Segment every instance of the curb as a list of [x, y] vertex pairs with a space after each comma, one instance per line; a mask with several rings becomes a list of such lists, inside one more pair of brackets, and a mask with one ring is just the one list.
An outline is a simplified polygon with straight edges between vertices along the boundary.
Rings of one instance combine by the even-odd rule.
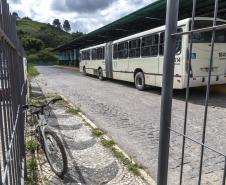
[[[153, 185], [157, 185], [157, 184], [153, 178], [149, 175], [148, 174], [145, 170], [141, 169], [139, 169], [139, 173], [140, 171], [141, 176], [148, 184]], [[81, 112], [79, 112], [78, 115], [86, 121], [84, 122], [87, 122], [93, 129], [97, 129], [98, 127], [94, 124], [96, 123], [94, 123]], [[133, 164], [136, 164], [134, 160], [130, 157], [129, 156], [128, 154], [116, 144], [115, 144], [114, 148], [121, 152], [124, 156], [130, 159]], [[69, 106], [76, 108], [67, 98], [62, 95], [60, 95], [63, 99], [69, 103]], [[103, 138], [109, 141], [111, 141], [111, 140], [106, 134], [102, 136], [104, 137]]]
[[67, 69], [68, 70], [80, 72], [80, 68], [79, 67], [65, 66], [58, 65], [54, 65], [54, 67], [60, 68], [63, 69]]

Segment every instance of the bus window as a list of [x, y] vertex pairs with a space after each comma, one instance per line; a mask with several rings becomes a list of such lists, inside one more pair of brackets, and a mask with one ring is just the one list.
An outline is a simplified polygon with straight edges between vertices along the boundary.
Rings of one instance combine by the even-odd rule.
[[165, 37], [165, 33], [163, 32], [164, 33], [160, 33], [160, 38], [159, 51], [159, 55], [162, 55], [163, 57], [164, 53], [164, 43]]
[[97, 48], [97, 60], [103, 60], [104, 58], [104, 54], [105, 48], [101, 47], [99, 48]]
[[118, 46], [118, 57], [119, 59], [123, 59], [128, 58], [128, 42], [126, 41], [127, 42], [119, 43]]
[[[180, 55], [181, 54], [182, 40], [182, 35], [178, 35], [180, 36], [177, 36], [176, 41], [176, 55]], [[176, 31], [179, 33], [183, 32], [183, 30], [184, 29], [180, 28]]]
[[142, 40], [141, 53], [142, 57], [148, 57], [152, 56], [153, 57], [158, 55], [158, 35], [156, 34], [157, 35], [146, 36], [148, 37], [143, 37]]
[[92, 60], [96, 60], [97, 58], [97, 49], [95, 48], [96, 49], [92, 49]]
[[116, 59], [118, 58], [118, 48], [117, 44], [114, 44], [113, 51], [113, 58]]
[[[212, 35], [212, 31], [208, 31], [210, 32], [194, 33], [193, 34], [193, 43], [211, 43]], [[195, 28], [193, 29], [198, 29], [208, 27], [212, 27], [213, 25], [213, 21], [207, 20], [196, 20], [195, 23]], [[226, 43], [226, 30], [217, 30], [216, 32], [215, 43]], [[225, 24], [224, 22], [217, 21], [217, 25], [220, 25]]]
[[90, 50], [86, 50], [88, 51], [82, 51], [82, 60], [90, 60]]
[[[163, 56], [164, 54], [164, 48], [165, 36], [165, 32], [161, 32], [163, 33], [160, 33], [160, 38], [159, 51], [159, 55]], [[176, 54], [179, 55], [181, 54], [182, 41], [182, 37], [181, 35], [177, 37], [176, 42]], [[184, 29], [181, 28], [177, 29], [178, 34], [179, 33], [184, 31], [182, 30]]]
[[140, 56], [140, 46], [141, 42], [140, 37], [139, 39], [133, 40], [129, 42], [129, 57], [132, 58], [139, 58]]

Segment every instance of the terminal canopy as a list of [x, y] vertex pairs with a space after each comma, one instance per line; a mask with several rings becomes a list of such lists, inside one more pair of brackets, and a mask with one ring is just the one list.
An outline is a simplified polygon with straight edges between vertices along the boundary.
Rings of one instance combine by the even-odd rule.
[[[79, 48], [79, 49], [111, 41], [137, 33], [163, 25], [165, 24], [166, 8], [167, 0], [158, 0], [143, 8], [120, 19], [105, 26], [87, 34], [77, 39], [56, 48], [55, 51], [63, 51], [68, 50], [74, 48]], [[209, 17], [214, 17], [214, 0], [198, 0], [197, 3], [196, 16]], [[191, 0], [180, 0], [179, 19], [180, 20], [191, 17], [193, 1]], [[219, 0], [219, 5], [218, 18], [226, 19], [226, 0]]]

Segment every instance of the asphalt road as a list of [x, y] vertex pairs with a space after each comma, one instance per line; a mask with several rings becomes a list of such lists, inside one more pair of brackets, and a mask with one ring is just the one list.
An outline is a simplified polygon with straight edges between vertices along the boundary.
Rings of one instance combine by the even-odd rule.
[[[156, 179], [157, 173], [158, 152], [160, 112], [161, 92], [161, 88], [149, 88], [145, 91], [141, 92], [135, 89], [133, 84], [129, 83], [111, 80], [101, 81], [94, 77], [88, 76], [84, 76], [78, 72], [52, 67], [40, 66], [38, 69], [41, 75], [37, 78], [44, 91], [62, 94], [78, 107], [93, 121], [101, 128], [107, 132], [125, 151], [139, 163], [143, 165], [153, 178]], [[206, 144], [211, 147], [224, 154], [226, 153], [226, 102], [225, 95], [221, 95], [211, 94], [206, 135]], [[200, 142], [202, 139], [202, 135], [205, 93], [199, 90], [192, 90], [189, 105], [187, 132], [188, 136]], [[206, 148], [204, 153], [204, 157], [202, 181], [203, 184], [222, 184], [224, 161], [224, 157]], [[186, 139], [185, 160], [183, 182], [188, 185], [197, 184], [199, 169], [201, 146]], [[178, 184], [179, 178], [181, 155], [182, 141], [182, 137], [172, 132], [171, 134], [169, 168], [169, 184]], [[185, 99], [185, 90], [174, 90], [172, 121], [172, 128], [179, 132], [183, 131]]]

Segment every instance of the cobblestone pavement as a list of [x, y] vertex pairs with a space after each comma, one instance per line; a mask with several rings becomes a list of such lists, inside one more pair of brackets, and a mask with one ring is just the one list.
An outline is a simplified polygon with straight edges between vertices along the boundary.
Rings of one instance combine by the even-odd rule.
[[[160, 89], [155, 88], [149, 89], [144, 92], [137, 91], [132, 84], [110, 80], [102, 82], [93, 77], [85, 77], [78, 73], [52, 67], [37, 67], [41, 75], [37, 78], [45, 92], [56, 92], [62, 94], [78, 107], [92, 120], [101, 128], [107, 131], [110, 136], [132, 157], [138, 162], [144, 165], [153, 178], [156, 178], [157, 172], [158, 146], [160, 111], [160, 104], [161, 98], [160, 93]], [[226, 102], [225, 95], [217, 95], [211, 94], [210, 105], [208, 115], [208, 122], [206, 136], [206, 143], [224, 154], [226, 149]], [[188, 116], [188, 127], [187, 134], [191, 137], [201, 142], [202, 136], [201, 137], [203, 123], [204, 103], [205, 94], [194, 89], [191, 93]], [[205, 149], [204, 157], [203, 178], [202, 183], [212, 185], [222, 184], [224, 162], [224, 158], [217, 154]], [[193, 142], [186, 141], [184, 176], [184, 184], [188, 185], [197, 184], [201, 147]], [[171, 138], [169, 173], [169, 184], [178, 184], [180, 166], [182, 137], [172, 133]], [[172, 120], [172, 128], [181, 132], [183, 129], [184, 107], [185, 92], [180, 90], [174, 92]]]
[[93, 137], [91, 131], [88, 126], [86, 126], [82, 118], [78, 116], [70, 115], [72, 114], [65, 113], [65, 109], [55, 107], [48, 121], [48, 126], [60, 135], [65, 146], [68, 156], [69, 171], [64, 180], [59, 179], [51, 170], [45, 158], [41, 156], [41, 172], [44, 177], [46, 184], [53, 185], [59, 185], [63, 184], [72, 185], [104, 185], [102, 184], [111, 185], [145, 185], [146, 183], [140, 178], [133, 175], [124, 167], [121, 164], [110, 152], [109, 150], [104, 148], [101, 144], [99, 139]]

